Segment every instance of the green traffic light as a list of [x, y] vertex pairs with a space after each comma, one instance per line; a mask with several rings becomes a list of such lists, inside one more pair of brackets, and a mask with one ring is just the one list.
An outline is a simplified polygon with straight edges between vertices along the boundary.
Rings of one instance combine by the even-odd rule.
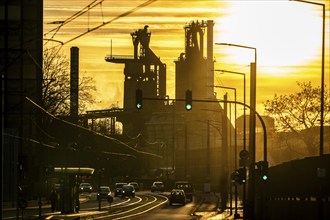
[[268, 176], [267, 175], [263, 175], [262, 178], [265, 182], [268, 178]]
[[186, 103], [185, 107], [187, 111], [190, 111], [192, 108], [192, 91], [190, 90], [186, 90]]
[[136, 109], [140, 110], [141, 108], [142, 110], [142, 99], [143, 101], [142, 95], [143, 97], [142, 92], [142, 90], [141, 89], [137, 89], [136, 92]]

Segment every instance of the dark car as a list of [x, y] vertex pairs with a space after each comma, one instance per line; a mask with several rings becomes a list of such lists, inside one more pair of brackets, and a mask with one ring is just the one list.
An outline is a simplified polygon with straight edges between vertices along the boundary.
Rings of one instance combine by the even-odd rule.
[[154, 181], [151, 187], [151, 192], [155, 192], [157, 191], [164, 192], [165, 188], [164, 183], [160, 181], [156, 181], [155, 183]]
[[92, 187], [90, 183], [81, 183], [79, 187], [80, 192], [84, 192], [91, 193], [92, 191]]
[[132, 196], [134, 199], [135, 195], [135, 191], [134, 186], [130, 185], [124, 185], [121, 189], [121, 196], [123, 197], [128, 196]]
[[119, 196], [120, 194], [121, 196], [121, 190], [124, 185], [127, 185], [127, 183], [121, 183], [123, 182], [119, 183], [116, 183], [115, 186], [115, 197]]
[[194, 192], [192, 185], [187, 181], [176, 181], [175, 184], [175, 189], [180, 189], [184, 190], [186, 197], [189, 201], [192, 201], [193, 199], [193, 190]]
[[129, 183], [128, 184], [128, 185], [132, 185], [137, 193], [138, 190], [139, 192], [139, 184], [136, 182], [131, 182]]
[[171, 205], [175, 203], [181, 204], [185, 205], [186, 203], [186, 198], [184, 190], [180, 189], [173, 189], [171, 192], [169, 199], [169, 204]]
[[101, 199], [109, 199], [107, 198], [111, 196], [111, 192], [110, 187], [106, 186], [100, 186], [99, 191], [97, 195], [97, 199], [99, 200], [99, 199], [103, 200]]

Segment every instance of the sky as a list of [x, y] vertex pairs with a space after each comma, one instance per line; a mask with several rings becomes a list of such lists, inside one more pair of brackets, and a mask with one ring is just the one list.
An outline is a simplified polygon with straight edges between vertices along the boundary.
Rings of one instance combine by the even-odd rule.
[[[147, 25], [151, 34], [150, 47], [154, 52], [167, 66], [167, 93], [171, 98], [175, 98], [175, 66], [174, 62], [184, 50], [184, 26], [192, 21], [214, 20], [214, 43], [227, 43], [241, 45], [256, 48], [256, 50], [230, 46], [214, 45], [215, 69], [244, 73], [246, 77], [246, 101], [249, 102], [249, 79], [250, 63], [254, 62], [255, 56], [254, 52], [257, 51], [257, 111], [262, 114], [264, 110], [263, 103], [277, 95], [285, 95], [293, 93], [299, 90], [296, 82], [311, 82], [314, 87], [321, 86], [322, 34], [322, 6], [295, 1], [279, 0], [233, 0], [229, 1], [217, 0], [110, 0], [44, 0], [44, 47], [59, 47], [69, 58], [70, 48], [74, 46], [79, 47], [79, 65], [80, 75], [85, 75], [93, 77], [96, 83], [97, 92], [95, 96], [97, 102], [87, 110], [96, 110], [105, 109], [115, 106], [122, 107], [124, 82], [123, 64], [107, 63], [104, 58], [107, 54], [120, 55], [133, 55], [133, 46], [130, 33]], [[243, 102], [244, 90], [243, 75], [215, 72], [215, 86], [235, 87], [237, 92], [237, 101]], [[330, 79], [330, 57], [329, 34], [330, 0], [314, 0], [313, 2], [325, 4], [326, 11], [325, 38], [325, 88], [329, 91]], [[234, 100], [233, 91], [222, 89], [216, 89], [217, 96], [220, 100], [226, 92], [229, 99]], [[62, 25], [57, 23], [68, 19], [85, 8], [90, 9], [75, 19]], [[238, 109], [238, 115], [243, 114], [242, 110]]]

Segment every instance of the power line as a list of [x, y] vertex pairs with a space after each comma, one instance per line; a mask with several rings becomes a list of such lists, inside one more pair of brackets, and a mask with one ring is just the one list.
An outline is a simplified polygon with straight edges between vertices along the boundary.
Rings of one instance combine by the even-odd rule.
[[[88, 27], [88, 30], [66, 41], [62, 43], [62, 46], [79, 38], [87, 34], [88, 33], [96, 30], [119, 19], [123, 17], [125, 17], [133, 13], [138, 10], [147, 6], [157, 1], [158, 0], [149, 0], [127, 11], [112, 19], [105, 22], [103, 20], [103, 23], [95, 27], [90, 29]], [[66, 24], [85, 13], [91, 9], [92, 8], [99, 4], [101, 5], [101, 3], [105, 0], [102, 0], [98, 2], [94, 4], [93, 4], [95, 1], [87, 6], [85, 7], [74, 15], [64, 21], [59, 27], [52, 29], [52, 31], [57, 30], [56, 31], [55, 35], [61, 27], [65, 24]], [[45, 35], [50, 32], [52, 32], [50, 31], [45, 34]], [[102, 11], [102, 15], [103, 17], [103, 13]], [[53, 38], [52, 36], [51, 40]], [[87, 7], [87, 11], [86, 9]]]
[[86, 6], [82, 9], [71, 16], [70, 17], [63, 21], [55, 21], [51, 23], [56, 24], [61, 24], [57, 27], [52, 29], [46, 33], [45, 32], [44, 36], [54, 31], [56, 31], [54, 35], [53, 34], [53, 38], [54, 36], [58, 31], [61, 27], [67, 24], [84, 14], [95, 7], [96, 6], [104, 1], [105, 0], [100, 0], [99, 2], [95, 3], [98, 0], [94, 0], [93, 2]]

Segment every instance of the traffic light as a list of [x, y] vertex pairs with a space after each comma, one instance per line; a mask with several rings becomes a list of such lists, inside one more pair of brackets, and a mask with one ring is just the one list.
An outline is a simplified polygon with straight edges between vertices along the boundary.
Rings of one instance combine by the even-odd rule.
[[239, 182], [239, 174], [238, 170], [234, 170], [236, 171], [232, 172], [231, 176], [232, 182], [238, 184]]
[[267, 181], [268, 179], [268, 162], [266, 161], [260, 161], [256, 163], [257, 167], [257, 172], [261, 177], [263, 181]]
[[142, 110], [142, 90], [140, 89], [136, 89], [136, 109], [140, 110], [141, 108]]
[[185, 107], [187, 111], [190, 111], [192, 108], [192, 91], [190, 90], [186, 90], [186, 103]]
[[238, 169], [239, 177], [239, 183], [242, 184], [246, 183], [246, 169], [244, 168], [240, 168]]
[[236, 169], [231, 175], [232, 181], [238, 184], [245, 184], [246, 182], [246, 169], [244, 168], [238, 168], [240, 169]]

